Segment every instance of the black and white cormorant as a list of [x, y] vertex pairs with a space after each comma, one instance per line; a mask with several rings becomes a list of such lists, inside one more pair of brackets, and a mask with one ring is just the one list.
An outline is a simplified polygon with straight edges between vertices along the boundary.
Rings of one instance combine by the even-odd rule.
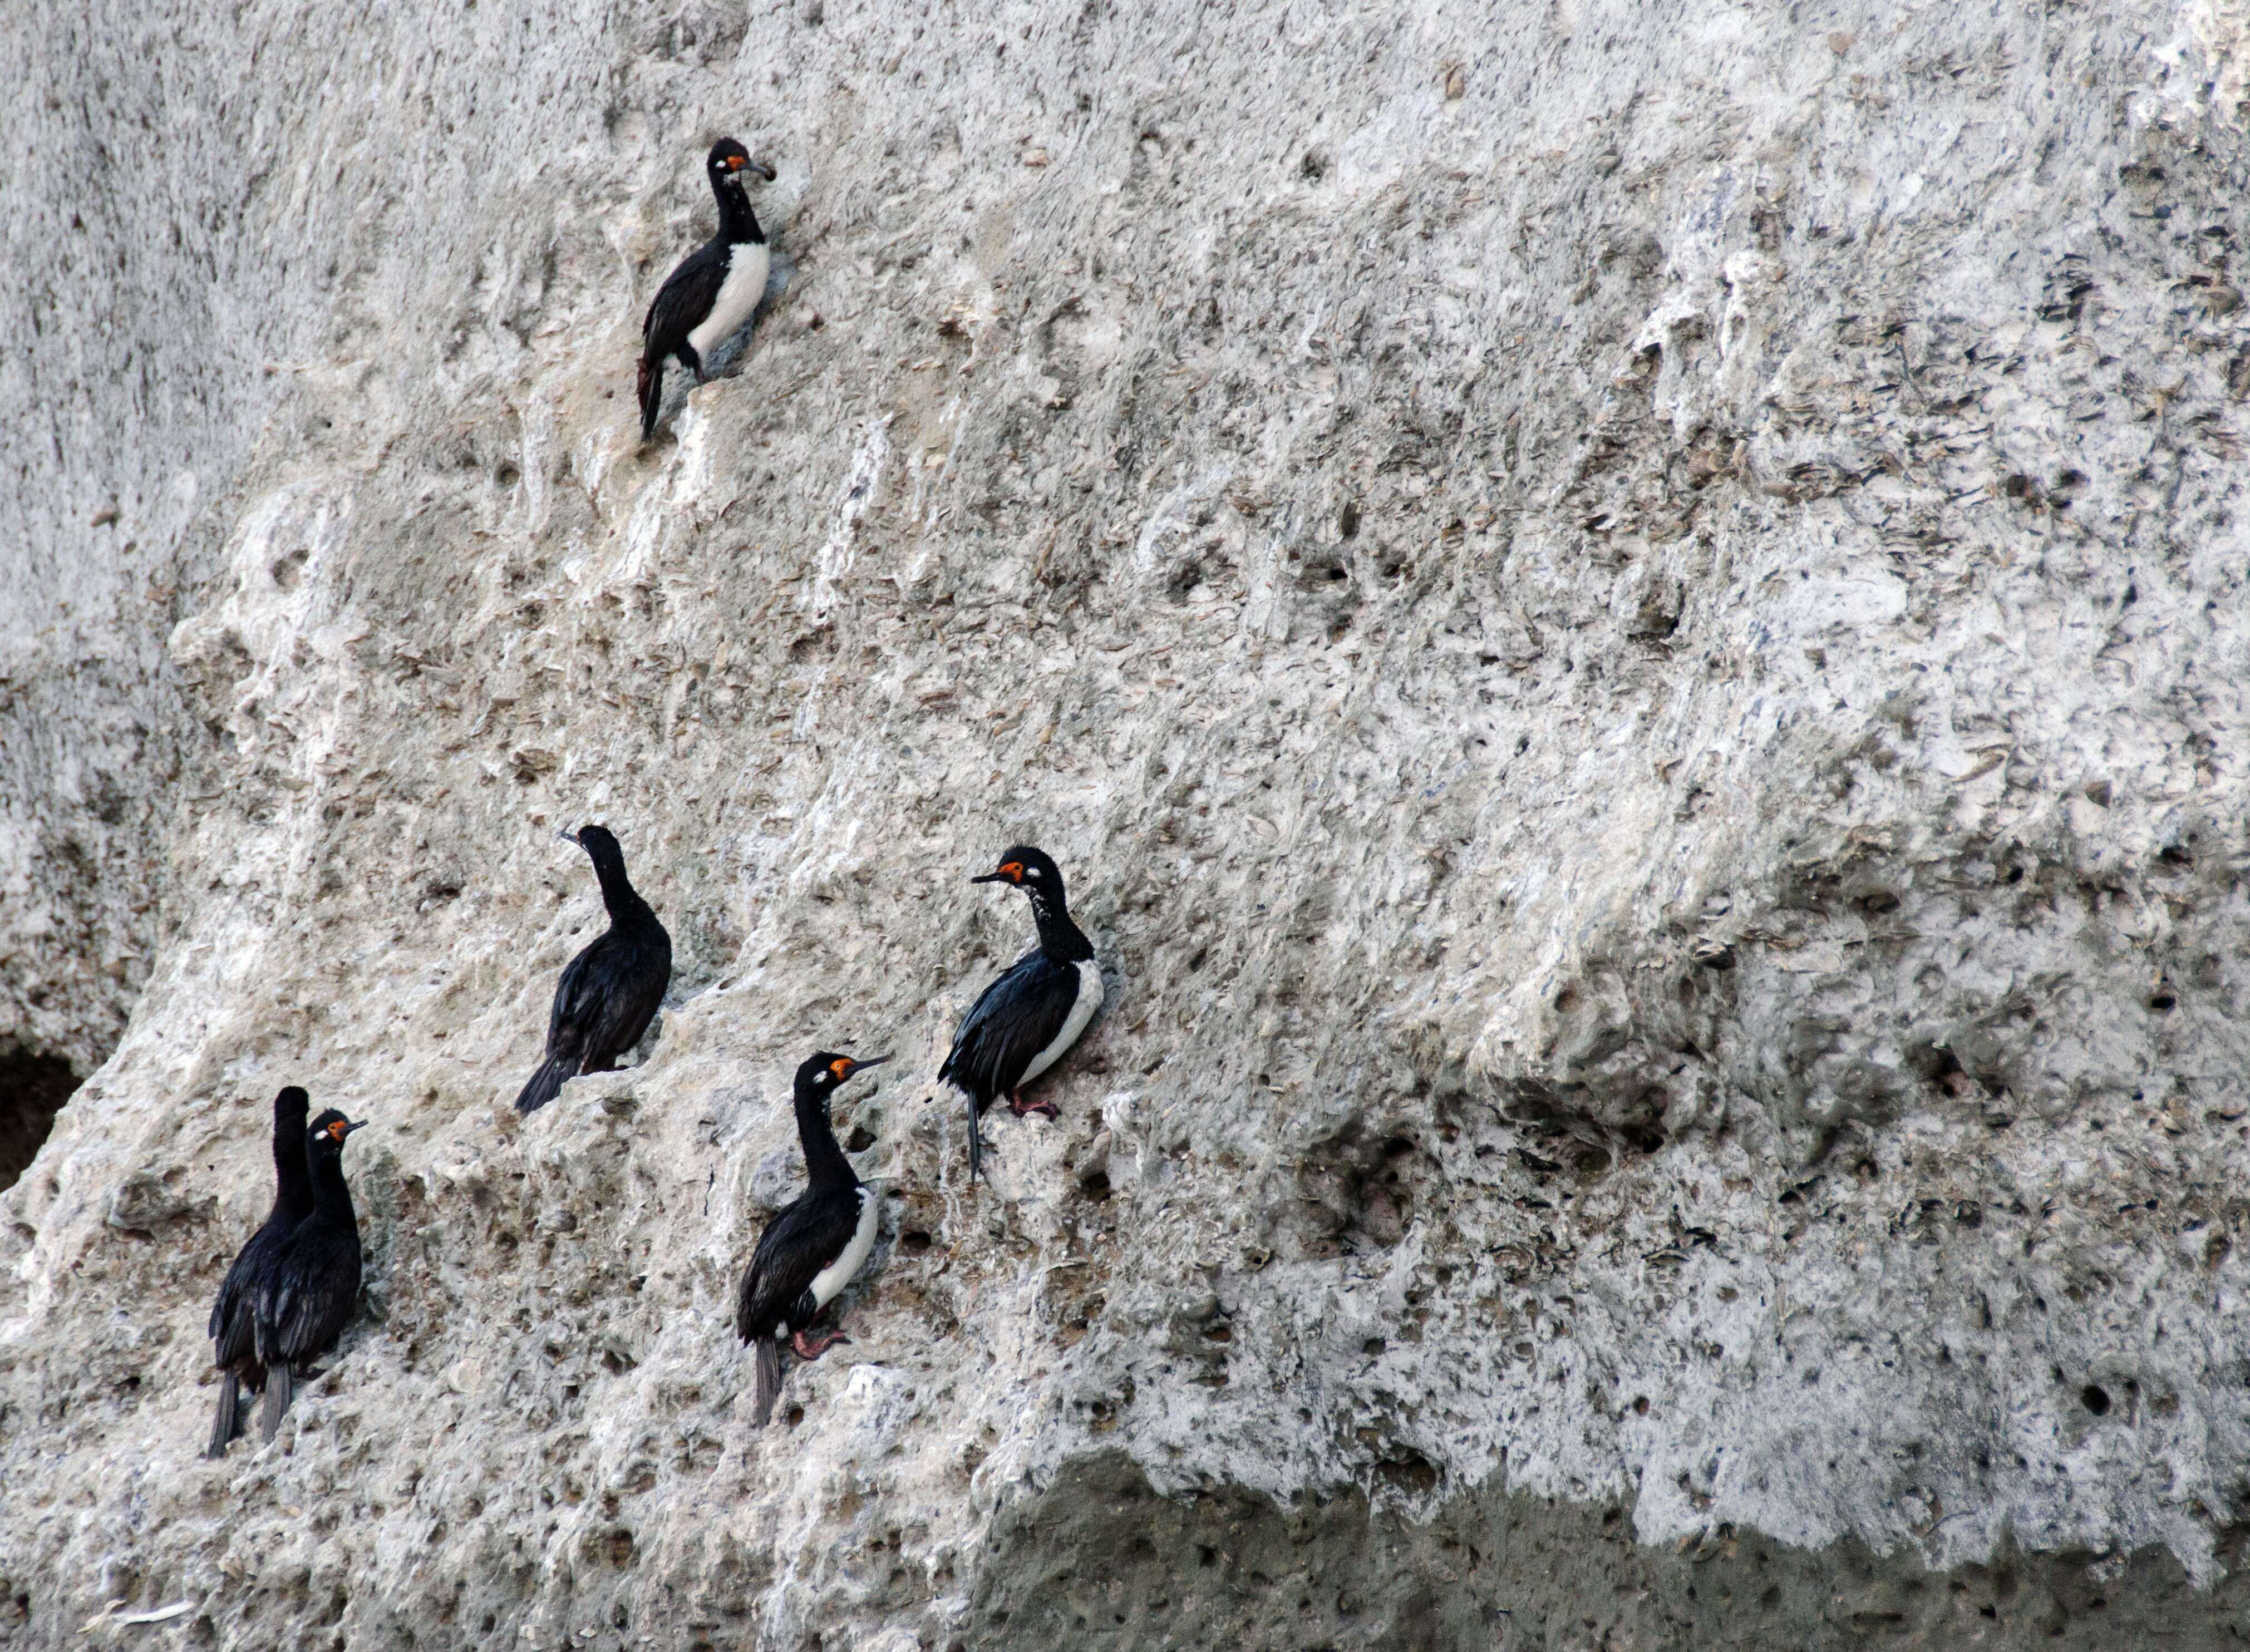
[[1004, 1096], [1018, 1116], [1038, 1111], [1053, 1118], [1058, 1112], [1052, 1102], [1025, 1103], [1018, 1091], [1050, 1068], [1077, 1040], [1102, 1003], [1104, 988], [1091, 944], [1068, 915], [1062, 875], [1052, 858], [1034, 847], [1018, 846], [1007, 850], [997, 871], [972, 879], [976, 883], [1006, 882], [1023, 889], [1030, 898], [1039, 944], [996, 980], [963, 1018], [939, 1077], [952, 1081], [969, 1098], [970, 1169], [973, 1181], [980, 1172], [983, 1152], [978, 1115], [997, 1098]]
[[527, 1114], [553, 1100], [568, 1077], [614, 1070], [617, 1059], [638, 1043], [659, 1006], [671, 974], [671, 944], [667, 932], [628, 880], [620, 848], [613, 834], [600, 825], [590, 825], [560, 836], [582, 846], [594, 864], [610, 920], [609, 928], [573, 958], [560, 976], [551, 1009], [545, 1059], [514, 1102], [518, 1112]]
[[314, 1361], [333, 1347], [356, 1307], [362, 1277], [361, 1243], [351, 1196], [342, 1170], [341, 1155], [347, 1135], [365, 1125], [330, 1108], [318, 1114], [306, 1132], [304, 1149], [313, 1197], [313, 1210], [294, 1228], [264, 1270], [259, 1284], [254, 1315], [256, 1356], [266, 1371], [260, 1418], [261, 1440], [271, 1442], [293, 1400], [295, 1383], [312, 1377]]
[[744, 190], [745, 174], [754, 174], [770, 183], [776, 176], [772, 167], [751, 160], [741, 142], [727, 137], [712, 147], [706, 165], [718, 206], [719, 220], [716, 235], [679, 265], [660, 287], [645, 316], [637, 391], [642, 415], [644, 441], [653, 435], [660, 402], [666, 360], [674, 355], [703, 383], [703, 358], [749, 320], [763, 295], [770, 264], [770, 250]]
[[800, 1359], [811, 1360], [845, 1337], [833, 1331], [810, 1339], [805, 1332], [864, 1263], [877, 1236], [880, 1200], [874, 1189], [859, 1180], [833, 1132], [828, 1112], [834, 1090], [856, 1073], [880, 1064], [887, 1057], [862, 1060], [824, 1051], [814, 1054], [798, 1068], [794, 1082], [794, 1108], [809, 1184], [806, 1191], [776, 1215], [763, 1233], [739, 1288], [735, 1325], [742, 1340], [755, 1346], [756, 1363], [756, 1426], [763, 1427], [770, 1418], [781, 1381], [780, 1345], [785, 1339]]
[[260, 1392], [266, 1384], [266, 1371], [257, 1356], [254, 1324], [256, 1299], [262, 1275], [293, 1229], [312, 1212], [314, 1206], [306, 1147], [309, 1098], [303, 1089], [292, 1085], [280, 1090], [273, 1105], [272, 1152], [275, 1174], [275, 1195], [266, 1220], [238, 1251], [219, 1289], [210, 1315], [209, 1333], [214, 1346], [214, 1364], [222, 1371], [212, 1429], [205, 1456], [220, 1459], [239, 1430], [238, 1408], [241, 1391]]

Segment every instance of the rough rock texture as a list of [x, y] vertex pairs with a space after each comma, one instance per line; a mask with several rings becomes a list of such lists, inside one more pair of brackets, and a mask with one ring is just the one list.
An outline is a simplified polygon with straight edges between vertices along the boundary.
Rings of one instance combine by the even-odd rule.
[[[2250, 1490], [2250, 1100], [2244, 1097], [2245, 416], [2250, 316], [2238, 286], [2247, 53], [2240, 7], [1234, 7], [484, 4], [444, 12], [95, 4], [4, 21], [12, 131], [5, 464], [25, 528], [0, 548], [0, 1040], [94, 1071], [0, 1212], [0, 1628], [30, 1648], [183, 1600], [166, 1627], [96, 1630], [196, 1646], [1481, 1645], [1791, 1643], [2233, 1644]], [[207, 1296], [265, 1205], [266, 1103], [289, 1080], [376, 1123], [349, 1150], [369, 1257], [364, 1318], [275, 1445], [204, 1465]], [[783, 1421], [754, 1435], [725, 1303], [759, 1222], [796, 1185], [785, 1078], [806, 1050], [849, 1038], [903, 1055], [839, 1113], [889, 1212], [837, 1353], [788, 1374]], [[1018, 898], [963, 881], [1020, 837], [1058, 855], [1112, 977], [1109, 1010], [1050, 1089], [1063, 1119], [995, 1121], [990, 1186], [965, 1186], [959, 1109], [931, 1084], [954, 1017], [1029, 933]], [[697, 157], [727, 131], [782, 169], [760, 200], [794, 272], [748, 347], [639, 451], [629, 387], [640, 305], [710, 220]], [[515, 1122], [556, 971], [598, 917], [589, 871], [554, 828], [605, 820], [676, 940], [675, 989], [644, 1062]]]

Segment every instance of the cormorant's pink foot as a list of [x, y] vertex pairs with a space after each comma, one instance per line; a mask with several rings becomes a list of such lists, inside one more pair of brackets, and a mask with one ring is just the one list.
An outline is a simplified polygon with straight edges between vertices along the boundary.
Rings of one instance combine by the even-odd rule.
[[848, 1343], [851, 1339], [839, 1331], [819, 1334], [817, 1339], [809, 1339], [805, 1332], [797, 1332], [792, 1334], [792, 1347], [798, 1358], [807, 1361], [816, 1359], [830, 1347], [839, 1343]]
[[1011, 1111], [1019, 1117], [1033, 1113], [1039, 1113], [1050, 1119], [1059, 1119], [1059, 1108], [1050, 1101], [1026, 1102], [1012, 1092], [1008, 1098]]

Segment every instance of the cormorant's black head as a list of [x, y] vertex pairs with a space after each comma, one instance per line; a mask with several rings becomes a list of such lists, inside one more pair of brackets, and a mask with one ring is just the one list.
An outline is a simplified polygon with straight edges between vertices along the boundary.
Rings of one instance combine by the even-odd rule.
[[728, 137], [721, 140], [712, 147], [707, 164], [714, 182], [745, 182], [753, 176], [770, 183], [776, 176], [774, 168], [751, 159], [744, 147], [735, 139]]
[[1006, 850], [997, 871], [970, 879], [974, 883], [1005, 882], [1020, 887], [1038, 897], [1059, 899], [1062, 894], [1062, 876], [1054, 860], [1035, 847], [1018, 845]]
[[305, 1129], [309, 1108], [309, 1098], [307, 1091], [300, 1087], [291, 1085], [284, 1088], [278, 1093], [273, 1105], [277, 1127], [286, 1127], [293, 1134]]
[[597, 863], [607, 857], [622, 863], [622, 850], [618, 840], [607, 828], [597, 824], [588, 824], [575, 832], [564, 831], [559, 835], [565, 840], [577, 843]]
[[312, 1155], [331, 1157], [340, 1154], [345, 1139], [350, 1132], [364, 1126], [367, 1121], [352, 1121], [336, 1109], [326, 1109], [314, 1119], [307, 1131], [307, 1150]]
[[799, 1066], [795, 1079], [796, 1092], [801, 1097], [814, 1097], [825, 1104], [836, 1089], [858, 1072], [884, 1063], [890, 1057], [861, 1059], [823, 1050], [813, 1055]]

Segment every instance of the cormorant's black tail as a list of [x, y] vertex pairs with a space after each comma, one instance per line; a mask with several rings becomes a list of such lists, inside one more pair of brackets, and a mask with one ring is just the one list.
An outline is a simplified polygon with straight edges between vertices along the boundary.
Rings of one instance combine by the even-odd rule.
[[781, 1365], [778, 1342], [771, 1334], [757, 1337], [756, 1343], [756, 1395], [755, 1426], [763, 1428], [768, 1422], [777, 1398], [781, 1380]]
[[293, 1385], [294, 1373], [288, 1359], [280, 1359], [269, 1365], [260, 1414], [261, 1442], [270, 1442], [277, 1434], [282, 1419], [293, 1400]]
[[211, 1435], [204, 1455], [207, 1459], [220, 1459], [238, 1431], [238, 1418], [240, 1382], [238, 1373], [231, 1369], [224, 1372], [219, 1383]]
[[983, 1148], [979, 1124], [979, 1111], [976, 1097], [972, 1094], [968, 1097], [969, 1155], [970, 1171], [972, 1185], [977, 1180], [981, 1171]]
[[642, 430], [644, 441], [652, 437], [661, 399], [664, 364], [660, 358], [655, 361], [644, 360], [639, 363], [637, 387], [637, 394], [642, 414]]
[[517, 1098], [514, 1105], [520, 1114], [528, 1114], [555, 1099], [565, 1080], [573, 1075], [570, 1060], [563, 1057], [549, 1057], [535, 1073]]

